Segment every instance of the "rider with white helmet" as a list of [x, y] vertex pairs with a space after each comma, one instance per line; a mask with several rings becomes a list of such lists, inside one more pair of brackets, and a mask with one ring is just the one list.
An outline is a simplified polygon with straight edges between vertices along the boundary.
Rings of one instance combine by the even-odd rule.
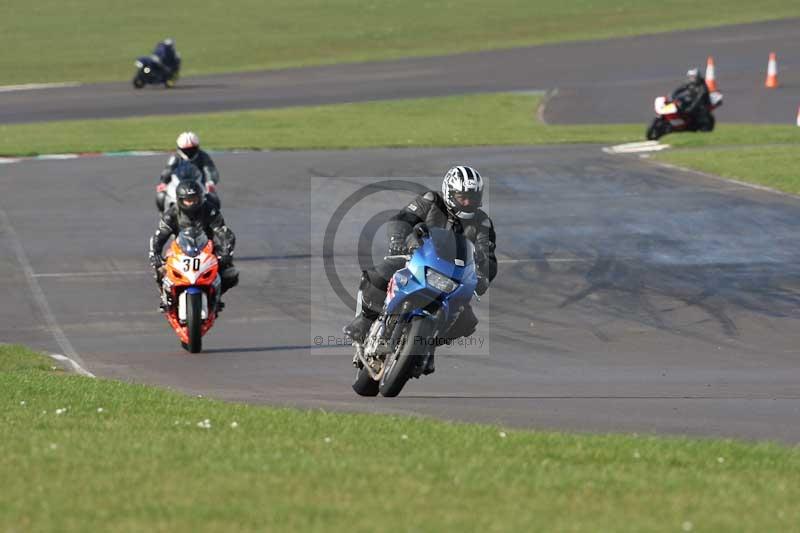
[[[445, 174], [440, 192], [431, 190], [416, 198], [389, 221], [387, 228], [389, 239], [389, 255], [405, 255], [418, 243], [414, 228], [419, 226], [444, 228], [462, 234], [474, 243], [479, 281], [477, 292], [483, 294], [497, 273], [497, 261], [495, 255], [495, 244], [496, 238], [493, 223], [487, 214], [481, 209], [485, 182], [478, 171], [468, 166], [454, 166]], [[358, 296], [358, 312], [355, 319], [344, 328], [344, 332], [355, 341], [361, 342], [382, 308], [390, 278], [403, 266], [403, 260], [388, 260], [371, 269], [363, 271]], [[472, 334], [478, 322], [471, 308], [467, 306], [449, 331], [444, 333], [443, 338], [452, 339]], [[425, 373], [431, 373], [434, 368], [432, 358]]]
[[714, 127], [715, 121], [710, 109], [711, 105], [710, 94], [704, 78], [699, 68], [692, 68], [687, 71], [686, 76], [687, 81], [675, 90], [671, 95], [671, 99], [677, 103], [681, 112], [692, 117], [697, 130], [704, 131], [712, 131]]
[[160, 182], [157, 188], [156, 203], [159, 210], [163, 212], [167, 186], [172, 179], [172, 175], [181, 162], [187, 161], [193, 164], [202, 174], [203, 178], [202, 182], [206, 186], [208, 193], [208, 199], [219, 208], [220, 201], [215, 189], [219, 181], [219, 173], [210, 155], [200, 148], [200, 140], [197, 134], [191, 131], [184, 131], [176, 139], [177, 150], [169, 159], [166, 167], [160, 175]]

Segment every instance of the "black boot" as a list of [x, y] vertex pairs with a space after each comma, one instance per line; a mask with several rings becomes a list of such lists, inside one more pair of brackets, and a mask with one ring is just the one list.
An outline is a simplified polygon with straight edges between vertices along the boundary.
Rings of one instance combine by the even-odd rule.
[[371, 284], [367, 272], [362, 272], [357, 301], [356, 316], [354, 320], [343, 328], [343, 333], [356, 342], [363, 342], [373, 322], [378, 318], [379, 314], [378, 310], [382, 308], [382, 302], [385, 297], [385, 292], [382, 292]]
[[430, 354], [426, 362], [426, 365], [423, 371], [423, 374], [426, 375], [433, 374], [431, 373], [435, 372], [435, 367], [434, 354]]
[[363, 342], [371, 326], [375, 319], [368, 318], [362, 313], [357, 316], [350, 324], [346, 325], [343, 329], [344, 334], [350, 338], [355, 342]]

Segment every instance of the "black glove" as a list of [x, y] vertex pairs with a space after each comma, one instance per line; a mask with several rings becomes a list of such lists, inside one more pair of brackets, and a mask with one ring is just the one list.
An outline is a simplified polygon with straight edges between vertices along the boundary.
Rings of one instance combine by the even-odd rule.
[[404, 237], [399, 234], [395, 234], [390, 236], [389, 243], [389, 255], [403, 255], [407, 254], [408, 250], [406, 246]]
[[477, 285], [475, 291], [479, 296], [485, 294], [489, 287], [490, 283], [489, 279], [481, 276], [479, 276]]
[[407, 236], [405, 240], [405, 246], [409, 254], [413, 253], [417, 249], [421, 246], [422, 242], [421, 238], [420, 238], [413, 232]]
[[165, 261], [160, 255], [161, 254], [151, 253], [149, 256], [149, 260], [151, 265], [154, 270], [157, 270], [163, 266]]
[[217, 257], [220, 269], [224, 269], [230, 267], [233, 263], [233, 259], [231, 255], [223, 255]]

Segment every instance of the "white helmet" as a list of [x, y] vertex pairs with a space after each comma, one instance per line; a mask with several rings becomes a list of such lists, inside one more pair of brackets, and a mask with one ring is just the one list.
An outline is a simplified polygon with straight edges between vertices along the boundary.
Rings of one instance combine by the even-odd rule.
[[200, 147], [200, 141], [198, 136], [194, 132], [186, 131], [179, 135], [176, 141], [179, 155], [185, 160], [193, 160], [198, 154]]
[[477, 170], [468, 166], [454, 166], [446, 173], [442, 185], [442, 195], [445, 203], [450, 211], [458, 217], [464, 219], [472, 219], [482, 203], [482, 197], [484, 185], [483, 180]]

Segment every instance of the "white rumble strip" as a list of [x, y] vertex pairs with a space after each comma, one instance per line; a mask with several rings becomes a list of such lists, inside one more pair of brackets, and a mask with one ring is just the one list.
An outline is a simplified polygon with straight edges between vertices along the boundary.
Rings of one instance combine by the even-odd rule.
[[60, 88], [77, 87], [82, 84], [78, 82], [62, 82], [60, 83], [34, 83], [14, 85], [10, 85], [0, 86], [0, 93], [47, 89]]

